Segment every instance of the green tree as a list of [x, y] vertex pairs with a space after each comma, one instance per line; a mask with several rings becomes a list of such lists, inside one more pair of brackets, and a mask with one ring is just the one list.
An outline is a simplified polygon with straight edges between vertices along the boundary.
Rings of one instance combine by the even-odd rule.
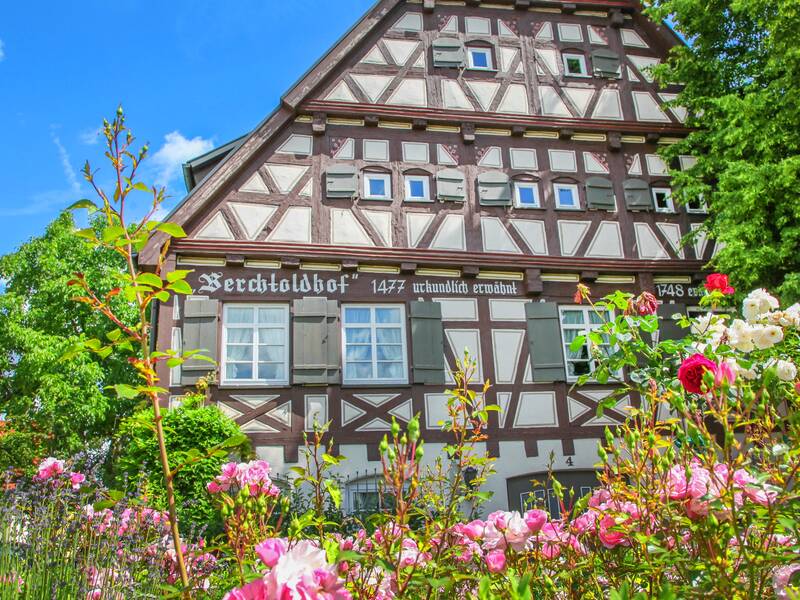
[[[242, 434], [238, 425], [215, 406], [204, 404], [205, 398], [201, 393], [185, 396], [180, 407], [164, 411], [163, 420], [167, 448], [171, 461], [183, 465], [176, 470], [174, 483], [178, 514], [182, 527], [208, 527], [212, 534], [221, 530], [221, 523], [206, 488], [207, 484], [219, 473], [222, 465], [230, 459], [243, 460], [252, 454], [249, 438]], [[153, 434], [152, 409], [146, 408], [124, 420], [116, 437], [118, 455], [115, 462], [121, 484], [127, 483], [128, 487], [134, 489], [140, 485], [152, 504], [162, 509], [167, 507], [157, 439]]]
[[694, 129], [685, 140], [666, 149], [666, 158], [674, 160], [677, 155], [693, 155], [699, 160], [690, 171], [674, 173], [673, 187], [677, 198], [684, 202], [702, 197], [710, 207], [707, 228], [711, 236], [725, 245], [712, 264], [719, 270], [730, 274], [735, 285], [743, 290], [764, 286], [780, 293], [785, 299], [796, 300], [800, 295], [800, 152], [800, 48], [797, 41], [800, 30], [800, 2], [796, 0], [654, 0], [648, 10], [655, 19], [670, 19], [689, 44], [673, 49], [668, 63], [655, 69], [657, 78], [663, 82], [680, 82], [685, 85], [675, 103], [689, 109], [688, 125]]
[[[122, 353], [103, 360], [92, 354], [77, 355], [67, 360], [59, 360], [70, 346], [85, 337], [102, 337], [110, 327], [102, 316], [71, 299], [74, 294], [66, 284], [78, 271], [100, 289], [107, 292], [115, 287], [124, 264], [120, 257], [107, 249], [95, 248], [75, 240], [72, 214], [64, 213], [50, 224], [43, 235], [30, 240], [13, 253], [0, 258], [0, 277], [6, 280], [4, 292], [0, 294], [0, 413], [5, 415], [7, 434], [0, 437], [0, 468], [30, 468], [32, 459], [52, 454], [64, 456], [98, 446], [111, 435], [119, 419], [132, 412], [133, 401], [118, 400], [106, 387], [112, 383], [135, 381], [135, 374]], [[121, 302], [117, 302], [122, 318], [133, 319], [133, 313]], [[102, 222], [96, 219], [92, 224], [99, 233], [102, 228]]]

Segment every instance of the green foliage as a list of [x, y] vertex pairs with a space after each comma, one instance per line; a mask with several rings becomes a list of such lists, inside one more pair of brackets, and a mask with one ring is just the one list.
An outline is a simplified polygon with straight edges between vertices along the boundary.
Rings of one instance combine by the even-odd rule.
[[769, 287], [791, 302], [800, 297], [800, 187], [796, 184], [800, 178], [800, 56], [796, 45], [800, 28], [800, 6], [796, 0], [655, 0], [649, 10], [658, 19], [669, 17], [690, 43], [675, 49], [668, 64], [656, 68], [656, 76], [661, 82], [678, 81], [686, 85], [675, 103], [689, 108], [689, 126], [695, 128], [684, 141], [664, 149], [667, 159], [689, 154], [698, 158], [697, 166], [686, 172], [674, 171], [673, 187], [676, 197], [684, 202], [702, 196], [710, 206], [707, 226], [711, 235], [726, 246], [713, 261], [716, 268], [731, 275], [733, 284], [741, 289]]
[[[68, 455], [96, 445], [113, 431], [117, 418], [131, 413], [133, 405], [130, 401], [117, 401], [103, 388], [111, 382], [122, 383], [135, 379], [124, 353], [103, 361], [91, 355], [76, 356], [62, 362], [61, 357], [70, 346], [87, 337], [103, 336], [109, 328], [104, 317], [72, 301], [73, 294], [66, 284], [76, 271], [80, 273], [104, 294], [118, 285], [116, 278], [124, 266], [120, 257], [106, 249], [94, 248], [76, 241], [73, 234], [75, 225], [70, 214], [63, 214], [48, 226], [44, 234], [27, 242], [15, 252], [0, 258], [0, 276], [6, 280], [5, 290], [0, 297], [0, 408], [14, 433], [0, 438], [0, 469], [30, 465], [33, 456]], [[113, 303], [121, 318], [130, 322], [134, 314], [125, 303], [118, 301]], [[94, 220], [91, 227], [98, 232], [103, 230], [102, 221]]]
[[[237, 424], [224, 414], [215, 406], [205, 405], [203, 395], [186, 396], [181, 407], [163, 411], [163, 421], [166, 437], [166, 444], [172, 470], [176, 472], [174, 482], [180, 522], [185, 528], [207, 526], [215, 532], [220, 526], [217, 514], [205, 487], [219, 472], [222, 465], [229, 460], [241, 460], [251, 454], [250, 442], [241, 432]], [[117, 452], [116, 467], [121, 486], [126, 479], [129, 488], [141, 486], [154, 506], [165, 510], [166, 502], [157, 439], [153, 433], [152, 410], [149, 406], [123, 421], [116, 438]]]

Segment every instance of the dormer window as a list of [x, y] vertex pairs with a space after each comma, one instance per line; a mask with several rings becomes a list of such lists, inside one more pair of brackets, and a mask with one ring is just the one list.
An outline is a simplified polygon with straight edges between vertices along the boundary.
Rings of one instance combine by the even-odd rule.
[[573, 53], [564, 53], [562, 56], [563, 60], [565, 76], [588, 77], [588, 73], [585, 56], [581, 54]]
[[474, 46], [467, 49], [468, 63], [469, 69], [478, 70], [493, 70], [492, 52], [490, 47], [476, 47]]
[[364, 183], [364, 199], [377, 200], [391, 200], [391, 176], [387, 173], [366, 172], [363, 177]]

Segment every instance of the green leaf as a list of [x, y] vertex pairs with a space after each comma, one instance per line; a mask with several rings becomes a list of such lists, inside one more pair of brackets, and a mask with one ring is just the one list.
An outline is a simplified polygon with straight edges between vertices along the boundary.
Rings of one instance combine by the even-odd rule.
[[572, 341], [569, 348], [572, 353], [576, 352], [584, 346], [586, 342], [586, 337], [583, 335], [579, 335]]
[[121, 237], [125, 235], [125, 230], [123, 227], [115, 225], [116, 226], [110, 226], [104, 229], [102, 233], [102, 238], [103, 242], [108, 243], [115, 241]]
[[166, 273], [166, 278], [169, 283], [173, 283], [181, 279], [183, 279], [191, 273], [195, 271], [192, 270], [174, 270]]
[[116, 393], [118, 397], [126, 399], [132, 399], [137, 397], [140, 395], [138, 390], [134, 387], [126, 384], [117, 384], [112, 386]]
[[193, 293], [191, 286], [184, 280], [178, 280], [169, 284], [168, 288], [178, 294], [189, 295]]
[[329, 494], [336, 508], [339, 509], [341, 505], [342, 495], [341, 491], [333, 479], [324, 479], [324, 486], [326, 490]]
[[186, 237], [186, 233], [181, 226], [174, 223], [164, 222], [158, 225], [156, 229], [165, 233], [175, 238], [182, 238]]
[[147, 285], [156, 288], [160, 288], [163, 286], [163, 282], [161, 278], [156, 275], [152, 273], [140, 273], [136, 279], [137, 284], [142, 285]]
[[81, 209], [88, 209], [92, 212], [99, 210], [96, 204], [92, 201], [88, 199], [80, 199], [74, 203], [69, 206], [66, 210], [71, 211]]

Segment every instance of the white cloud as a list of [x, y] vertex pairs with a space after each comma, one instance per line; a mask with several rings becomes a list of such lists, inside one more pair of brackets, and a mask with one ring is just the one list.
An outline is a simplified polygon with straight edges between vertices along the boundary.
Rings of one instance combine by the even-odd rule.
[[152, 155], [151, 166], [157, 170], [156, 179], [156, 184], [166, 186], [179, 175], [182, 164], [187, 161], [211, 150], [214, 146], [213, 142], [198, 136], [191, 139], [186, 138], [177, 130], [165, 135], [165, 143]]
[[70, 157], [67, 151], [56, 134], [52, 132], [52, 139], [57, 148], [63, 172], [71, 191], [76, 194], [79, 193], [81, 187], [76, 175], [76, 172], [71, 164]]
[[100, 141], [102, 132], [102, 128], [97, 128], [93, 129], [87, 129], [79, 133], [78, 137], [83, 144], [90, 145], [96, 145]]
[[4, 44], [1, 38], [0, 41], [0, 61], [2, 61], [5, 57]]

